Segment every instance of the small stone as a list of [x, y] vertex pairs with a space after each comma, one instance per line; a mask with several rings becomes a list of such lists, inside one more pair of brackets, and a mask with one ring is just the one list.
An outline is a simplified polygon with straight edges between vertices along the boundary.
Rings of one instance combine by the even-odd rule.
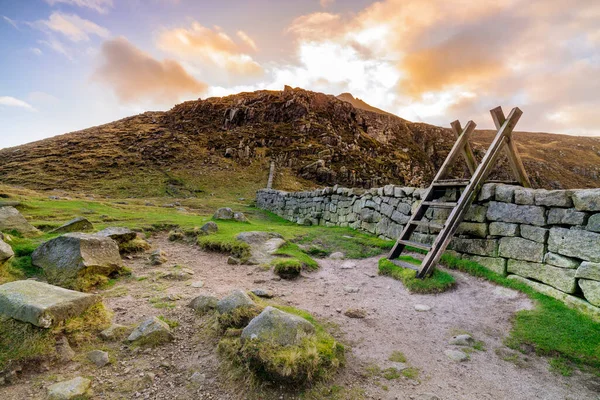
[[58, 355], [59, 360], [64, 363], [68, 362], [72, 360], [76, 354], [74, 350], [71, 348], [67, 338], [64, 336], [57, 340], [56, 347], [56, 351]]
[[244, 213], [240, 212], [235, 212], [234, 215], [234, 220], [235, 220], [239, 222], [248, 222], [248, 220]]
[[263, 298], [272, 298], [275, 296], [274, 295], [271, 291], [263, 289], [257, 288], [259, 289], [252, 289], [251, 292], [252, 293], [257, 296]]
[[190, 302], [189, 307], [195, 311], [201, 313], [205, 313], [216, 308], [218, 301], [217, 297], [202, 295], [195, 298]]
[[196, 281], [191, 284], [191, 287], [196, 288], [200, 288], [204, 287], [204, 282], [202, 281]]
[[158, 249], [151, 253], [150, 257], [150, 261], [152, 265], [160, 265], [166, 263], [168, 260], [166, 253], [160, 249]]
[[191, 381], [198, 384], [198, 383], [202, 383], [206, 381], [206, 375], [199, 372], [195, 372], [190, 378], [190, 382]]
[[352, 269], [356, 267], [356, 263], [352, 261], [345, 261], [345, 262], [341, 264], [340, 269]]
[[331, 259], [337, 260], [341, 260], [345, 258], [344, 254], [341, 252], [334, 252], [328, 257]]
[[414, 307], [415, 310], [419, 312], [426, 312], [431, 310], [431, 307], [427, 305], [420, 304], [416, 304]]
[[450, 350], [445, 350], [444, 353], [447, 357], [454, 361], [459, 362], [467, 361], [469, 357], [468, 356], [467, 354], [459, 350], [449, 349]]
[[128, 327], [118, 324], [113, 324], [108, 328], [100, 332], [99, 336], [102, 340], [109, 341], [113, 341], [118, 340], [126, 336], [129, 329]]
[[240, 307], [247, 306], [254, 306], [255, 304], [249, 296], [243, 291], [239, 289], [235, 289], [227, 296], [219, 301], [216, 306], [218, 312], [222, 314], [230, 312]]
[[218, 232], [218, 226], [215, 222], [211, 221], [209, 221], [200, 228], [200, 230], [201, 234], [206, 235]]
[[362, 319], [367, 317], [367, 313], [364, 309], [353, 308], [346, 310], [344, 313], [344, 315], [350, 318], [358, 319]]
[[89, 389], [91, 385], [91, 380], [82, 377], [78, 377], [67, 381], [60, 382], [50, 386], [48, 389], [48, 396], [49, 400], [69, 400], [79, 398], [84, 396]]
[[346, 293], [358, 293], [360, 289], [361, 288], [349, 286], [346, 286], [343, 288]]
[[100, 368], [106, 365], [110, 362], [108, 352], [103, 351], [99, 350], [92, 350], [94, 351], [90, 351], [87, 355], [87, 358], [98, 367]]
[[130, 342], [139, 341], [143, 343], [160, 344], [174, 339], [169, 326], [163, 321], [155, 317], [151, 317], [143, 322], [137, 327], [134, 330], [129, 336], [127, 340]]
[[473, 338], [470, 335], [466, 334], [462, 334], [460, 335], [454, 336], [449, 342], [449, 344], [453, 345], [464, 346], [470, 346], [475, 342]]

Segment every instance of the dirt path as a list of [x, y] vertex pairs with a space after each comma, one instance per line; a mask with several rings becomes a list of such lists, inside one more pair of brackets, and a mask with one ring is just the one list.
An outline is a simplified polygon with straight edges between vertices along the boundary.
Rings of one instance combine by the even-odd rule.
[[[577, 371], [573, 377], [567, 378], [549, 372], [547, 361], [534, 355], [525, 356], [510, 351], [501, 343], [510, 330], [510, 317], [516, 310], [533, 307], [528, 298], [521, 294], [460, 273], [452, 272], [459, 282], [456, 290], [439, 295], [409, 295], [400, 282], [387, 277], [376, 276], [378, 258], [353, 261], [355, 268], [341, 268], [345, 261], [323, 259], [320, 270], [293, 282], [273, 280], [273, 273], [254, 266], [227, 265], [225, 256], [203, 252], [195, 246], [170, 242], [162, 235], [153, 239], [153, 246], [167, 252], [169, 260], [164, 266], [150, 267], [145, 254], [125, 261], [134, 273], [134, 278], [118, 282], [113, 288], [104, 292], [106, 305], [115, 312], [115, 322], [132, 325], [148, 316], [164, 316], [181, 324], [175, 331], [176, 341], [153, 350], [133, 351], [119, 344], [108, 345], [107, 349], [115, 359], [111, 365], [98, 370], [80, 357], [59, 370], [25, 378], [15, 385], [0, 389], [0, 399], [44, 399], [47, 386], [55, 381], [81, 375], [93, 376], [94, 399], [242, 399], [247, 397], [240, 386], [233, 384], [220, 372], [214, 339], [202, 334], [207, 319], [199, 318], [186, 306], [198, 294], [210, 294], [221, 297], [233, 289], [265, 288], [277, 293], [276, 300], [307, 310], [321, 320], [330, 321], [340, 326], [337, 334], [351, 348], [347, 367], [333, 380], [338, 386], [363, 388], [370, 399], [413, 399], [424, 393], [432, 393], [444, 399], [599, 399], [598, 395], [586, 381], [587, 377]], [[370, 366], [385, 368], [393, 365], [387, 358], [395, 351], [404, 352], [409, 365], [419, 370], [418, 379], [401, 378], [390, 380], [369, 376]], [[450, 337], [464, 330], [484, 343], [485, 350], [471, 353], [469, 362], [454, 362], [443, 351], [455, 347], [448, 344]], [[190, 282], [154, 279], [157, 273], [171, 270], [175, 263], [195, 271]], [[363, 308], [369, 313], [365, 319], [350, 319], [341, 312], [349, 308]], [[429, 305], [432, 309], [426, 312], [415, 311], [415, 304]], [[296, 398], [287, 392], [275, 393], [275, 398]], [[194, 288], [189, 283], [202, 280], [203, 288]], [[359, 288], [358, 293], [347, 293], [346, 286]], [[197, 371], [195, 380], [189, 379]]]

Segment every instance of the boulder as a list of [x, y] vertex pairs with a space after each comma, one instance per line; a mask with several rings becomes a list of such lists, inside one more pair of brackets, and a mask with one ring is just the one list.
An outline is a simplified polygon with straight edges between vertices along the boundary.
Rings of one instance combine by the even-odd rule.
[[51, 385], [48, 389], [48, 400], [67, 400], [84, 398], [91, 386], [91, 380], [83, 377], [76, 377], [76, 378]]
[[14, 252], [11, 247], [11, 246], [6, 243], [1, 239], [0, 240], [0, 265], [1, 265], [9, 259], [14, 256]]
[[210, 221], [206, 223], [200, 228], [200, 234], [205, 235], [207, 235], [218, 232], [218, 226], [215, 222], [211, 221]]
[[205, 313], [215, 309], [219, 300], [215, 297], [211, 296], [201, 295], [192, 300], [189, 304], [190, 308], [199, 313]]
[[91, 306], [100, 301], [100, 296], [78, 292], [32, 280], [21, 280], [0, 285], [0, 314], [44, 328], [49, 328], [69, 318], [81, 315]]
[[109, 227], [96, 233], [98, 236], [107, 237], [111, 238], [119, 244], [125, 243], [135, 239], [137, 235], [137, 233], [127, 228], [121, 227]]
[[246, 306], [256, 306], [255, 302], [243, 291], [239, 289], [235, 289], [227, 296], [217, 302], [216, 308], [219, 313], [224, 314], [228, 313], [238, 308]]
[[94, 350], [87, 353], [87, 358], [99, 368], [103, 367], [109, 363], [110, 361], [108, 352], [100, 350]]
[[544, 257], [544, 244], [517, 237], [505, 237], [500, 239], [499, 250], [499, 256], [505, 258], [536, 262], [542, 262]]
[[150, 263], [153, 265], [159, 265], [163, 264], [168, 261], [168, 259], [166, 253], [160, 249], [158, 249], [151, 253], [150, 258]]
[[577, 229], [569, 229], [554, 227], [550, 229], [548, 241], [548, 251], [568, 256], [579, 258], [587, 261], [600, 262], [600, 233], [596, 233], [585, 230]]
[[475, 341], [470, 335], [466, 334], [459, 334], [461, 335], [454, 336], [449, 342], [450, 345], [466, 346], [470, 346], [474, 344], [476, 342]]
[[131, 329], [126, 326], [118, 324], [112, 324], [110, 327], [100, 332], [99, 336], [102, 340], [109, 341], [113, 341], [118, 340], [128, 335], [128, 331]]
[[86, 218], [82, 217], [78, 217], [51, 231], [50, 233], [61, 233], [78, 232], [82, 232], [91, 231], [94, 229], [92, 224]]
[[580, 288], [581, 288], [585, 298], [594, 306], [600, 307], [600, 282], [595, 280], [579, 279], [578, 282]]
[[465, 353], [459, 350], [452, 349], [444, 350], [444, 354], [449, 358], [454, 361], [459, 362], [467, 361], [470, 357]]
[[576, 278], [582, 278], [584, 279], [600, 281], [600, 263], [582, 262], [580, 266], [577, 269], [576, 274]]
[[233, 219], [239, 222], [248, 222], [248, 220], [244, 213], [240, 212], [235, 212], [234, 215]]
[[270, 306], [267, 306], [259, 315], [252, 319], [248, 325], [243, 330], [241, 336], [242, 340], [255, 340], [266, 341], [278, 344], [282, 346], [299, 345], [303, 338], [315, 333], [315, 329], [313, 325], [305, 319], [298, 316], [287, 313]]
[[519, 205], [509, 203], [497, 202], [490, 202], [488, 208], [486, 215], [487, 219], [493, 221], [498, 221], [512, 223], [518, 223], [541, 226], [546, 224], [545, 213], [544, 208], [539, 206]]
[[576, 209], [582, 211], [600, 211], [600, 188], [595, 189], [576, 190], [574, 191], [572, 197], [573, 202]]
[[36, 236], [42, 233], [39, 230], [31, 225], [16, 208], [10, 206], [6, 207], [0, 207], [0, 231], [10, 231], [14, 230], [26, 236]]
[[548, 265], [521, 261], [508, 260], [507, 269], [508, 272], [524, 277], [534, 279], [554, 287], [566, 293], [575, 293], [576, 289], [576, 281], [575, 277], [576, 271], [572, 269], [561, 268]]
[[274, 297], [275, 295], [271, 291], [264, 289], [256, 288], [258, 289], [253, 289], [252, 288], [251, 293], [258, 297], [264, 298], [268, 298], [269, 299]]
[[344, 313], [344, 315], [350, 318], [357, 319], [362, 319], [366, 318], [367, 314], [366, 310], [357, 308], [349, 308], [351, 309], [347, 309]]
[[70, 233], [50, 240], [39, 246], [32, 254], [32, 264], [43, 269], [49, 283], [69, 288], [78, 289], [82, 288], [83, 283], [78, 282], [78, 279], [90, 274], [108, 276], [118, 272], [122, 269], [122, 264], [117, 243], [110, 238], [84, 233]]
[[230, 220], [234, 218], [234, 213], [232, 209], [227, 207], [223, 207], [225, 208], [219, 208], [215, 213], [213, 217], [214, 219], [219, 220]]
[[137, 342], [141, 344], [145, 344], [156, 345], [172, 341], [174, 338], [170, 328], [167, 323], [155, 317], [152, 317], [147, 319], [134, 329], [127, 339], [130, 342]]
[[286, 243], [282, 236], [273, 232], [250, 231], [248, 232], [242, 232], [236, 236], [237, 240], [246, 243], [250, 246], [251, 256], [247, 263], [251, 264], [267, 264], [274, 259], [273, 254], [282, 246]]

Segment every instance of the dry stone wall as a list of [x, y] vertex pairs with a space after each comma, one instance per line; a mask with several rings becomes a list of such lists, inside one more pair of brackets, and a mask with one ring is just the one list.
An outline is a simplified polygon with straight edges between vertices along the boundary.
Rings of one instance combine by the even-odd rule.
[[[504, 276], [522, 281], [539, 290], [600, 319], [600, 189], [570, 190], [539, 190], [499, 184], [486, 184], [466, 215], [448, 249], [456, 256], [474, 261]], [[383, 238], [397, 239], [426, 190], [389, 185], [368, 190], [344, 188], [335, 186], [308, 192], [287, 192], [265, 189], [257, 192], [257, 206], [294, 222], [307, 225], [345, 226], [375, 234]], [[442, 224], [451, 210], [429, 208], [425, 219]], [[432, 243], [435, 231], [419, 227], [412, 238], [423, 243]], [[449, 189], [440, 200], [453, 201], [458, 194]]]

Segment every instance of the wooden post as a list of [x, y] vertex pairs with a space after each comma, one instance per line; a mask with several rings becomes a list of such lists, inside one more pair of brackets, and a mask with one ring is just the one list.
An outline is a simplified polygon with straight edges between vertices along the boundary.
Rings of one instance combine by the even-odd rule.
[[267, 186], [267, 189], [272, 189], [273, 182], [275, 170], [275, 163], [273, 160], [270, 165], [270, 169]]

